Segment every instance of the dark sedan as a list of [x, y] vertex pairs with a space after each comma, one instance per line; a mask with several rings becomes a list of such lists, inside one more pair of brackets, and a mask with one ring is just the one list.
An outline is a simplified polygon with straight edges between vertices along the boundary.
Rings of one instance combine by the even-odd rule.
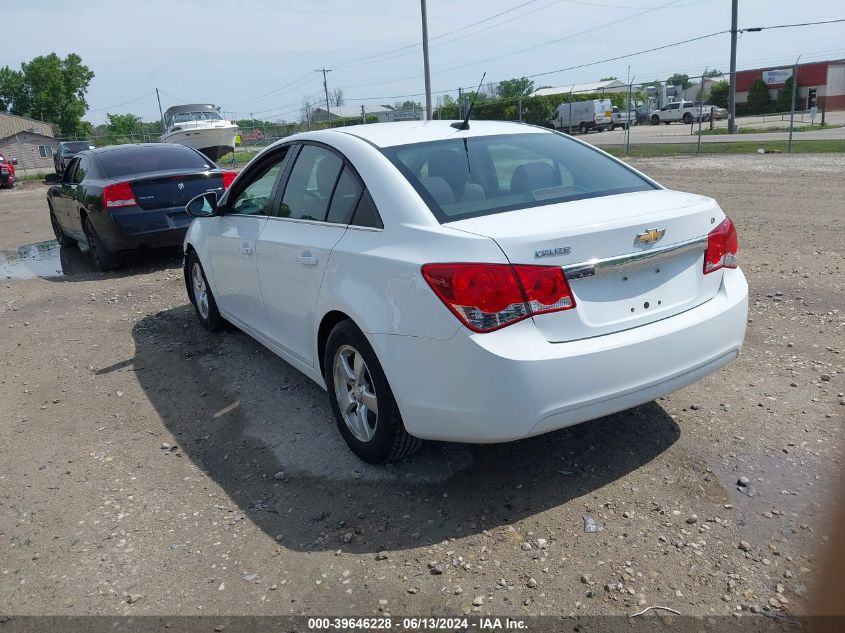
[[80, 242], [89, 244], [98, 270], [110, 270], [119, 266], [121, 251], [181, 245], [191, 219], [185, 211], [185, 204], [194, 197], [208, 191], [216, 191], [220, 196], [234, 179], [235, 172], [222, 170], [201, 153], [186, 146], [162, 143], [114, 146], [80, 152], [69, 163], [60, 182], [50, 188], [47, 195], [51, 223], [58, 242], [64, 247]]
[[54, 164], [54, 169], [57, 175], [61, 175], [64, 171], [69, 163], [75, 155], [82, 151], [94, 149], [94, 145], [87, 141], [65, 141], [60, 142], [53, 156]]

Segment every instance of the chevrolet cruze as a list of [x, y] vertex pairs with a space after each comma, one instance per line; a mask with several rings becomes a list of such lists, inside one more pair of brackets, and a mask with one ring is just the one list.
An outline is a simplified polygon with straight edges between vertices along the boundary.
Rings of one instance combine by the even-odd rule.
[[220, 198], [215, 191], [199, 195], [186, 206], [193, 219], [185, 239], [185, 285], [202, 326], [212, 331], [232, 322], [327, 390], [338, 428], [353, 452], [370, 463], [383, 463], [408, 455], [424, 439], [469, 442], [501, 442], [548, 432], [642, 404], [697, 381], [737, 358], [745, 335], [748, 287], [737, 261], [736, 227], [712, 198], [668, 190], [631, 167], [581, 141], [553, 131], [515, 123], [475, 121], [463, 130], [460, 124], [432, 121], [365, 125], [300, 134], [275, 143], [253, 159]]

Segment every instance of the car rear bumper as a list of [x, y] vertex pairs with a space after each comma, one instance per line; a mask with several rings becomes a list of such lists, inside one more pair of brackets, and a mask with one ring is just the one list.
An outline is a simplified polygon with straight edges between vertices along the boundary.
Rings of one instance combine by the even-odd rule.
[[109, 250], [115, 251], [176, 246], [182, 245], [189, 224], [191, 220], [183, 208], [171, 208], [152, 210], [146, 210], [138, 208], [127, 208], [99, 214], [95, 226], [101, 239]]
[[464, 329], [446, 341], [391, 335], [369, 335], [388, 377], [408, 432], [423, 439], [483, 443], [507, 441], [540, 434], [631, 408], [682, 388], [725, 366], [738, 355], [744, 338], [747, 318], [748, 286], [740, 269], [725, 271], [723, 282], [716, 296], [704, 304], [680, 314], [626, 331], [567, 343], [548, 343], [529, 319], [490, 334], [474, 334]]

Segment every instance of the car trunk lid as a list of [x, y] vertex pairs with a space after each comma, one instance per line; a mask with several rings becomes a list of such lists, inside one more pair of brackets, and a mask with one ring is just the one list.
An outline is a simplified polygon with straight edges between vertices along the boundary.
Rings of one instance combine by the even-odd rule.
[[162, 172], [132, 179], [130, 183], [136, 201], [141, 208], [147, 210], [152, 210], [168, 208], [177, 208], [184, 212], [183, 207], [194, 197], [208, 191], [216, 191], [219, 196], [223, 194], [223, 180], [220, 172], [213, 171], [188, 174]]
[[493, 238], [512, 264], [552, 265], [564, 267], [576, 304], [576, 309], [534, 316], [534, 321], [545, 338], [551, 342], [571, 341], [621, 331], [669, 317], [699, 305], [713, 297], [721, 285], [722, 271], [703, 274], [703, 254], [707, 245], [707, 234], [725, 218], [724, 213], [712, 199], [697, 195], [663, 190], [600, 197], [541, 206], [457, 221], [445, 225], [452, 228]]

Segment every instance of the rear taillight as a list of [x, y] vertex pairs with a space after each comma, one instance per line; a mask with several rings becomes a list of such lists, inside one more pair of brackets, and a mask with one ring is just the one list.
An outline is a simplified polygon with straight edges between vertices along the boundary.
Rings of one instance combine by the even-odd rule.
[[722, 268], [736, 268], [738, 260], [738, 239], [735, 226], [730, 219], [726, 218], [721, 224], [708, 234], [708, 241], [704, 259], [704, 274], [714, 272]]
[[236, 177], [238, 172], [230, 171], [223, 171], [222, 174], [223, 191], [227, 190]]
[[574, 308], [575, 302], [561, 268], [523, 265], [468, 263], [448, 263], [444, 264], [427, 264], [422, 267], [422, 274], [435, 293], [452, 312], [470, 329], [477, 332], [491, 332], [534, 315]]
[[110, 209], [128, 207], [137, 205], [131, 186], [128, 182], [123, 182], [104, 187], [102, 196], [104, 209]]

